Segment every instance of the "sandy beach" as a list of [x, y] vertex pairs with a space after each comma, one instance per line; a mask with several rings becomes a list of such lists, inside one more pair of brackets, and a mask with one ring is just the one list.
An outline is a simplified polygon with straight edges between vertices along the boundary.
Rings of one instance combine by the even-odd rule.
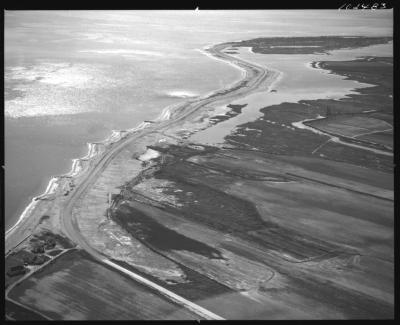
[[[92, 176], [91, 172], [100, 165], [104, 167], [104, 157], [110, 158], [127, 144], [134, 141], [144, 147], [153, 142], [149, 134], [156, 134], [162, 130], [172, 129], [190, 117], [199, 113], [204, 106], [221, 101], [232, 100], [254, 92], [267, 90], [280, 76], [279, 71], [267, 70], [260, 66], [231, 56], [222, 52], [230, 44], [219, 44], [213, 46], [209, 46], [202, 50], [209, 56], [218, 60], [223, 60], [243, 71], [242, 79], [222, 90], [209, 94], [205, 97], [196, 99], [165, 109], [153, 123], [144, 122], [132, 129], [115, 131], [104, 141], [97, 143], [88, 143], [88, 154], [79, 159], [74, 159], [71, 171], [67, 175], [56, 176], [51, 180], [45, 192], [38, 197], [34, 198], [21, 215], [17, 223], [6, 232], [5, 249], [6, 254], [10, 253], [12, 249], [17, 247], [29, 238], [42, 217], [48, 211], [61, 211], [70, 195], [64, 196], [65, 188], [71, 186], [68, 184], [74, 184], [76, 192]], [[56, 217], [52, 217], [55, 226], [54, 230], [64, 232], [66, 229], [59, 228], [60, 222]], [[146, 135], [146, 140], [141, 139]]]
[[[388, 57], [365, 58], [346, 61], [324, 61], [304, 68], [317, 74], [324, 69], [356, 81], [364, 80], [373, 86], [352, 90], [350, 97], [344, 89], [338, 99], [315, 93], [315, 99], [288, 101], [284, 85], [302, 78], [278, 65], [270, 65], [270, 60], [252, 62], [256, 52], [281, 51], [291, 52], [281, 59], [291, 63], [295, 72], [297, 47], [281, 47], [298, 39], [265, 38], [256, 41], [252, 52], [244, 45], [247, 56], [236, 55], [240, 44], [226, 43], [209, 46], [201, 50], [210, 58], [226, 62], [242, 71], [242, 78], [211, 93], [166, 106], [156, 118], [144, 121], [136, 127], [113, 131], [105, 141], [87, 144], [87, 154], [74, 161], [68, 174], [53, 177], [43, 194], [35, 198], [15, 226], [7, 232], [6, 238], [8, 302], [27, 306], [52, 319], [102, 319], [111, 317], [152, 319], [161, 308], [182, 308], [183, 314], [166, 314], [162, 317], [220, 319], [322, 319], [384, 318], [393, 315], [393, 182], [391, 161], [391, 83], [392, 59]], [[154, 305], [137, 313], [122, 315], [117, 305], [104, 312], [101, 292], [106, 292], [106, 304], [123, 299], [125, 290], [116, 289], [118, 284], [133, 290], [138, 285], [155, 294]], [[221, 142], [210, 143], [191, 137], [209, 129], [221, 127], [226, 122], [233, 124]], [[12, 276], [12, 264], [25, 259], [32, 254], [33, 264], [27, 264], [28, 272], [22, 279]], [[282, 96], [284, 101], [269, 106], [262, 97]], [[329, 38], [302, 39], [307, 44], [329, 43]], [[260, 114], [252, 119], [245, 115], [252, 110]], [[371, 39], [362, 44], [377, 43], [387, 39]], [[56, 241], [56, 247], [48, 248], [50, 238]], [[17, 308], [11, 305], [9, 315], [14, 316]], [[49, 265], [37, 263], [40, 258], [47, 259]], [[379, 111], [371, 109], [375, 103], [382, 105]], [[79, 307], [69, 305], [69, 301], [79, 301]], [[46, 248], [38, 253], [42, 240]], [[124, 285], [121, 276], [133, 284]], [[303, 51], [311, 51], [312, 47], [307, 45]], [[145, 297], [138, 302], [147, 305]], [[123, 306], [123, 312], [132, 310]], [[69, 249], [71, 253], [59, 254]]]

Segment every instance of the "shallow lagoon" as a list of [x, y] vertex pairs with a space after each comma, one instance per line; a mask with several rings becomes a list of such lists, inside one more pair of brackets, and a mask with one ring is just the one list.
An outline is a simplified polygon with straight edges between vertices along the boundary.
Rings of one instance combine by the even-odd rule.
[[[186, 96], [203, 95], [233, 82], [241, 76], [240, 71], [223, 62], [211, 59], [198, 51], [206, 45], [263, 36], [348, 35], [390, 35], [392, 31], [392, 12], [377, 11], [373, 14], [365, 12], [342, 12], [339, 16], [337, 10], [308, 12], [294, 11], [201, 11], [196, 13], [189, 11], [93, 12], [34, 11], [5, 12], [5, 229], [9, 228], [33, 197], [43, 192], [52, 176], [68, 172], [71, 167], [71, 159], [84, 156], [87, 149], [86, 142], [102, 140], [110, 134], [112, 129], [132, 128], [143, 120], [155, 118], [164, 107], [183, 101]], [[249, 102], [249, 106], [239, 118], [244, 118], [247, 113], [259, 108]], [[271, 98], [278, 98], [282, 93], [276, 93]]]
[[318, 69], [311, 67], [310, 63], [320, 61], [334, 61], [351, 60], [363, 56], [392, 56], [393, 50], [393, 44], [383, 44], [357, 49], [345, 49], [332, 51], [327, 54], [316, 55], [312, 54], [302, 55], [263, 54], [253, 53], [250, 48], [240, 48], [237, 50], [238, 54], [233, 55], [260, 65], [280, 71], [281, 75], [270, 89], [278, 92], [270, 92], [266, 91], [249, 95], [230, 104], [248, 104], [242, 110], [242, 114], [199, 132], [193, 135], [189, 140], [214, 144], [222, 143], [225, 137], [233, 131], [237, 125], [243, 124], [247, 122], [255, 120], [263, 115], [259, 110], [262, 108], [287, 102], [297, 102], [301, 100], [330, 99], [339, 99], [344, 97], [349, 94], [356, 93], [357, 88], [369, 87], [370, 85], [351, 80], [346, 80], [345, 77], [329, 73], [329, 71]]

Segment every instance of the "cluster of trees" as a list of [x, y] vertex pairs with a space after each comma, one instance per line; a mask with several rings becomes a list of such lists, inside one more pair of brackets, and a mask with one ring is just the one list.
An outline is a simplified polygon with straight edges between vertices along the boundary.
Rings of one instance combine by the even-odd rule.
[[33, 246], [32, 251], [32, 252], [36, 254], [39, 253], [44, 253], [46, 249], [47, 250], [54, 248], [56, 245], [56, 241], [53, 237], [47, 236], [46, 236], [44, 240], [36, 242]]
[[56, 245], [56, 239], [49, 235], [46, 235], [43, 240], [39, 240], [34, 242], [32, 246], [31, 251], [22, 250], [16, 254], [18, 254], [18, 259], [22, 262], [7, 269], [7, 276], [15, 276], [25, 274], [27, 270], [25, 266], [30, 265], [40, 265], [46, 262], [49, 258], [46, 256], [44, 254], [46, 250], [53, 249]]

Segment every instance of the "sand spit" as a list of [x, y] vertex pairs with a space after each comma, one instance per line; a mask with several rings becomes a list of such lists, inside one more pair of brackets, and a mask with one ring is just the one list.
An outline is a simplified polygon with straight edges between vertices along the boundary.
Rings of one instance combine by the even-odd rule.
[[55, 194], [58, 188], [60, 188], [61, 182], [65, 182], [65, 178], [73, 178], [78, 176], [84, 168], [84, 163], [94, 159], [96, 157], [104, 151], [101, 148], [119, 141], [121, 139], [129, 134], [140, 131], [151, 123], [142, 122], [137, 127], [127, 130], [113, 130], [110, 136], [101, 141], [93, 143], [87, 143], [88, 150], [86, 155], [81, 158], [72, 159], [72, 163], [71, 170], [67, 173], [59, 176], [55, 176], [51, 178], [45, 191], [41, 195], [34, 197], [28, 206], [24, 210], [15, 224], [11, 228], [6, 231], [6, 240], [11, 234], [21, 223], [27, 217], [34, 211], [38, 201], [46, 198], [50, 195]]
[[[157, 123], [153, 121], [140, 132], [127, 136], [125, 131], [114, 131], [99, 154], [89, 146], [87, 155], [93, 158], [74, 162], [72, 176], [64, 176], [54, 191], [63, 194], [38, 201], [38, 205], [8, 242], [10, 247], [27, 234], [38, 231], [41, 227], [26, 229], [45, 214], [53, 226], [101, 264], [123, 272], [135, 282], [140, 282], [202, 317], [214, 319], [229, 319], [259, 317], [320, 318], [330, 314], [332, 318], [387, 318], [393, 315], [392, 289], [393, 259], [391, 251], [392, 207], [390, 174], [371, 174], [368, 169], [313, 157], [302, 157], [295, 154], [303, 147], [309, 152], [328, 139], [306, 131], [286, 131], [289, 125], [306, 130], [316, 118], [324, 124], [324, 109], [308, 111], [293, 118], [292, 111], [280, 110], [277, 121], [270, 115], [268, 124], [251, 124], [243, 130], [243, 135], [250, 145], [216, 148], [200, 143], [191, 146], [185, 141], [187, 132], [195, 132], [199, 119], [209, 114], [208, 109], [252, 92], [266, 91], [276, 79], [277, 75], [239, 59], [237, 64], [248, 68], [245, 79], [234, 88], [218, 92], [208, 98], [188, 102], [164, 109]], [[280, 138], [278, 153], [264, 151], [271, 140]], [[93, 273], [81, 266], [79, 280]], [[147, 161], [158, 156], [157, 151], [163, 156], [158, 165]], [[38, 296], [46, 301], [48, 293], [44, 290]], [[73, 283], [69, 278], [63, 296]], [[267, 133], [272, 128], [280, 128], [279, 133]], [[160, 271], [158, 280], [154, 275], [154, 266]], [[65, 187], [72, 181], [73, 192]], [[216, 47], [215, 55], [225, 57]], [[126, 241], [128, 231], [133, 241]], [[138, 255], [142, 264], [138, 271]], [[173, 281], [182, 275], [183, 281]], [[169, 284], [161, 278], [172, 279]], [[160, 274], [166, 270], [172, 274]], [[216, 300], [206, 302], [211, 297]], [[53, 184], [47, 188], [52, 191]]]
[[[144, 130], [153, 123], [162, 123], [173, 118], [182, 119], [178, 116], [185, 113], [181, 111], [188, 106], [194, 106], [199, 108], [205, 105], [196, 105], [196, 103], [205, 103], [217, 101], [219, 96], [223, 97], [232, 89], [240, 89], [241, 83], [249, 80], [250, 73], [245, 66], [246, 63], [265, 72], [264, 68], [252, 63], [223, 54], [219, 52], [230, 44], [226, 44], [210, 45], [198, 50], [202, 53], [213, 59], [219, 60], [236, 68], [242, 71], [242, 79], [227, 86], [222, 90], [220, 89], [208, 94], [171, 105], [163, 109], [160, 115], [154, 121], [141, 123], [137, 126], [131, 129], [123, 130], [113, 130], [110, 136], [103, 140], [98, 142], [88, 143], [88, 149], [87, 153], [84, 157], [73, 159], [71, 169], [67, 174], [52, 177], [44, 193], [32, 199], [31, 203], [28, 205], [20, 216], [16, 224], [6, 231], [6, 243], [10, 240], [10, 236], [14, 233], [17, 228], [36, 211], [38, 202], [48, 199], [50, 196], [63, 195], [62, 191], [67, 185], [67, 183], [77, 183], [76, 179], [82, 177], [95, 163], [103, 155], [107, 152], [107, 148], [132, 135]], [[267, 87], [272, 87], [271, 83], [277, 80], [280, 76], [280, 71], [273, 71], [267, 78], [268, 83]], [[266, 85], [261, 83], [252, 87], [258, 89]], [[10, 246], [6, 244], [6, 250], [11, 250], [13, 246], [10, 242]], [[31, 229], [32, 225], [27, 225], [23, 227]], [[237, 95], [241, 97], [244, 93], [240, 92]], [[50, 205], [56, 203], [50, 201]], [[16, 237], [15, 241], [20, 242]], [[252, 70], [249, 66], [248, 70]], [[26, 228], [22, 232], [26, 232]]]
[[207, 46], [202, 49], [197, 49], [199, 52], [214, 60], [221, 61], [228, 64], [241, 72], [243, 77], [246, 75], [246, 70], [237, 65], [232, 62], [228, 62], [224, 60], [219, 57], [214, 56], [210, 53], [209, 49], [213, 48], [211, 46]]

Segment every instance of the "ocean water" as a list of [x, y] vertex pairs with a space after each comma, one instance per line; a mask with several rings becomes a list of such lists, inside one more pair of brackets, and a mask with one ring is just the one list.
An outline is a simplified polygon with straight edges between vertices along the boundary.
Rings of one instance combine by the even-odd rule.
[[5, 228], [10, 228], [31, 199], [44, 191], [52, 175], [64, 174], [71, 168], [71, 159], [84, 156], [87, 149], [86, 142], [103, 140], [114, 129], [131, 128], [146, 119], [153, 119], [167, 106], [222, 88], [240, 78], [240, 71], [223, 62], [211, 59], [198, 50], [208, 45], [223, 42], [266, 36], [353, 35], [380, 36], [392, 36], [392, 11], [343, 11], [334, 10], [300, 11], [205, 11], [6, 11], [4, 35], [5, 137]]

